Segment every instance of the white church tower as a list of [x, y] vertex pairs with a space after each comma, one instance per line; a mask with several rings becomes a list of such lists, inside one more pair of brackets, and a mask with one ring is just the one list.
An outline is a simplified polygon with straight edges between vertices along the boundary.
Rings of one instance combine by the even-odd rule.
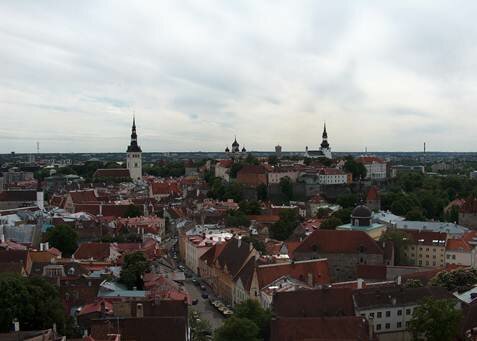
[[129, 170], [131, 178], [134, 182], [142, 179], [142, 151], [137, 142], [137, 138], [135, 121], [135, 117], [133, 117], [133, 123], [132, 127], [131, 140], [130, 144], [127, 149], [127, 169]]

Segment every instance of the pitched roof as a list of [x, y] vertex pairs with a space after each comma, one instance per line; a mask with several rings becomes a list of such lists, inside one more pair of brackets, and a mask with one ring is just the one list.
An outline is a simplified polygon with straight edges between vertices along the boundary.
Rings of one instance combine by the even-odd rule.
[[272, 319], [271, 324], [271, 341], [338, 341], [354, 341], [358, 340], [363, 341], [374, 340], [369, 337], [369, 328], [367, 320], [364, 317], [350, 316], [344, 317], [327, 317], [305, 318], [284, 318]]
[[49, 262], [56, 257], [51, 253], [47, 251], [30, 251], [30, 255], [32, 262], [38, 262], [42, 263], [45, 262]]
[[470, 245], [463, 239], [448, 239], [447, 241], [446, 250], [448, 251], [452, 251], [469, 252], [473, 249], [471, 245]]
[[83, 259], [84, 260], [88, 259], [99, 260], [103, 260], [107, 259], [110, 255], [110, 243], [105, 243], [91, 242], [89, 243], [84, 243], [80, 245], [73, 255], [73, 258], [79, 260]]
[[153, 182], [151, 185], [151, 190], [153, 194], [166, 195], [176, 195], [181, 193], [180, 189], [177, 182], [171, 182], [167, 181], [169, 182]]
[[328, 262], [326, 259], [314, 259], [316, 260], [302, 261], [298, 261], [287, 263], [281, 263], [266, 265], [262, 265], [258, 266], [257, 271], [258, 278], [260, 289], [271, 283], [275, 280], [285, 275], [288, 275], [293, 278], [298, 279], [304, 282], [308, 282], [308, 276], [311, 275], [313, 281], [312, 285], [323, 284], [328, 284], [331, 282], [329, 273]]
[[239, 279], [240, 279], [244, 288], [248, 291], [250, 290], [252, 281], [256, 266], [256, 262], [254, 257], [251, 257], [240, 270], [239, 272], [234, 279], [235, 282]]
[[380, 287], [379, 289], [371, 288], [367, 288], [355, 291], [353, 295], [356, 309], [368, 309], [380, 307], [391, 307], [397, 305], [403, 306], [415, 304], [426, 297], [431, 297], [437, 299], [448, 299], [453, 298], [453, 295], [444, 288], [438, 287], [420, 287], [416, 288], [396, 287]]
[[315, 230], [295, 249], [294, 254], [301, 253], [315, 252], [322, 253], [352, 253], [383, 254], [383, 250], [378, 245], [369, 235], [362, 231], [351, 231], [329, 230]]
[[336, 316], [354, 316], [354, 311], [352, 293], [352, 289], [346, 288], [325, 288], [323, 289], [301, 290], [290, 292], [282, 292], [276, 293], [272, 304], [274, 314], [279, 317], [313, 317]]
[[0, 192], [0, 201], [5, 202], [12, 201], [25, 202], [29, 202], [36, 201], [37, 199], [36, 195], [36, 191], [26, 190], [10, 190], [6, 191]]
[[70, 195], [72, 200], [74, 204], [85, 203], [98, 202], [96, 195], [94, 190], [83, 190], [79, 191], [70, 191], [69, 194]]
[[266, 174], [266, 170], [263, 166], [259, 165], [245, 165], [237, 172], [237, 176], [245, 174]]
[[411, 240], [418, 244], [433, 246], [445, 246], [446, 244], [447, 234], [443, 232], [437, 232], [421, 230], [406, 230], [404, 231], [411, 239]]
[[249, 243], [243, 241], [236, 238], [231, 238], [230, 240], [226, 241], [222, 251], [217, 258], [218, 263], [223, 270], [226, 266], [228, 272], [234, 277], [242, 267], [247, 260], [251, 252]]
[[218, 160], [220, 161], [216, 164], [223, 168], [228, 168], [232, 167], [232, 166], [234, 162], [233, 160], [229, 159], [225, 160]]
[[356, 161], [365, 164], [380, 163], [384, 163], [386, 162], [382, 159], [374, 156], [361, 156], [356, 159]]

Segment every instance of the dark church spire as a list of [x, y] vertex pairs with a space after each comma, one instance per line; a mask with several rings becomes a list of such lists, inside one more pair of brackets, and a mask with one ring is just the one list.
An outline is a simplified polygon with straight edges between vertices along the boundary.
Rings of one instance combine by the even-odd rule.
[[133, 120], [131, 136], [131, 142], [127, 149], [127, 152], [142, 152], [142, 151], [137, 142], [137, 137], [135, 119], [135, 115], [133, 115]]

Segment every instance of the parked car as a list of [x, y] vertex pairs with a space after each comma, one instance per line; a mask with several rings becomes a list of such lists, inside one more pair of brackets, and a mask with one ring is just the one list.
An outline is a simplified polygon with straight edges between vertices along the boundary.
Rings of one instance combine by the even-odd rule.
[[192, 279], [192, 283], [197, 286], [199, 285], [199, 283], [196, 279]]
[[193, 304], [191, 305], [197, 305], [198, 303], [198, 299], [193, 299], [191, 303]]
[[208, 298], [208, 294], [205, 292], [204, 291], [201, 295], [201, 296], [203, 299], [207, 299]]
[[206, 289], [207, 288], [203, 285], [200, 286], [201, 290], [205, 291]]

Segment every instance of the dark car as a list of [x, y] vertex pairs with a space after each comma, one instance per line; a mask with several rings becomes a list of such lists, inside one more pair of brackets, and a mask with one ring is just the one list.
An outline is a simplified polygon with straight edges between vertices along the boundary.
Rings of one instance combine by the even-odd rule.
[[204, 291], [201, 295], [201, 296], [203, 299], [207, 299], [208, 298], [208, 294], [205, 292]]
[[206, 290], [206, 287], [203, 285], [200, 286], [201, 290]]
[[192, 279], [192, 283], [196, 286], [199, 286], [199, 281], [198, 283], [197, 279]]
[[191, 305], [197, 305], [198, 303], [198, 299], [193, 299], [191, 303], [193, 304]]

